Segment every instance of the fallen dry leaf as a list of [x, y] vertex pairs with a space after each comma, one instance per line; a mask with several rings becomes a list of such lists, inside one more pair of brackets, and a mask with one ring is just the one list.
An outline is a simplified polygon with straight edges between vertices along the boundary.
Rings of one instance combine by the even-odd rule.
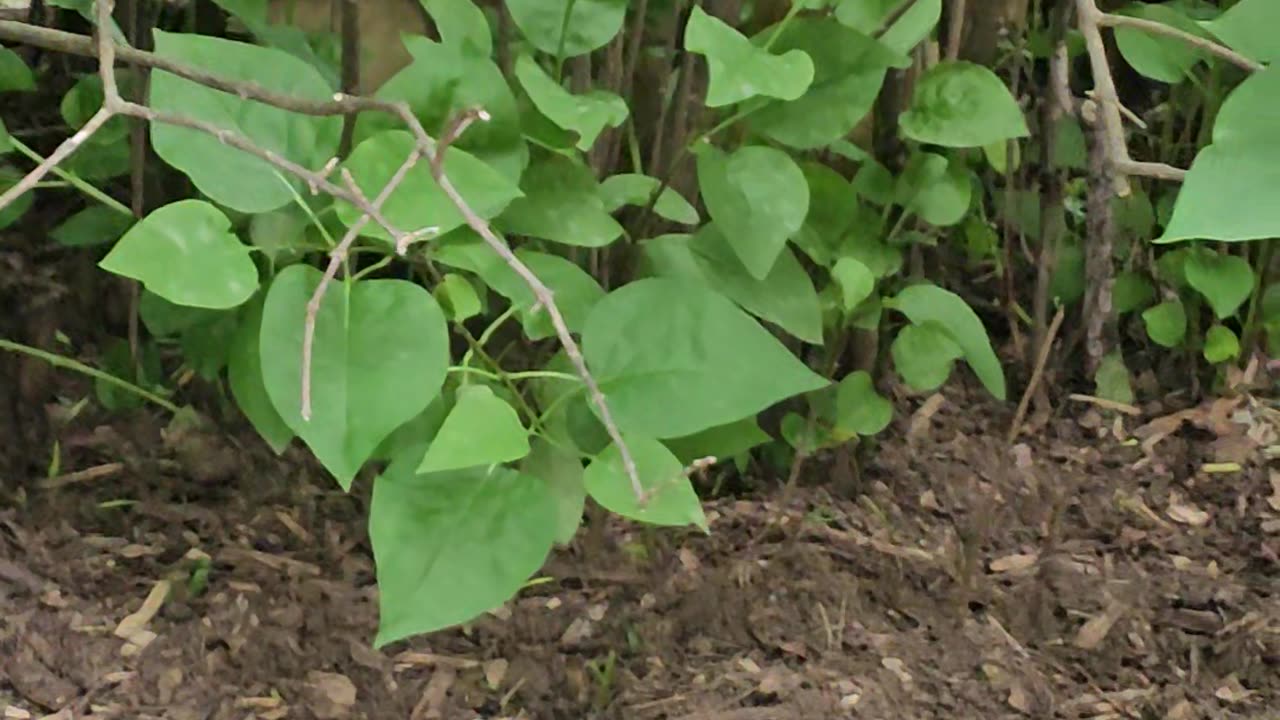
[[350, 716], [357, 698], [357, 688], [347, 676], [341, 674], [316, 671], [310, 671], [307, 677], [307, 687], [305, 693], [308, 706], [316, 717], [322, 720], [338, 720]]
[[1085, 650], [1092, 650], [1098, 647], [1107, 636], [1117, 621], [1122, 617], [1126, 610], [1125, 606], [1113, 601], [1102, 613], [1092, 618], [1082, 625], [1078, 631], [1073, 641], [1075, 647]]
[[1034, 553], [1018, 553], [991, 560], [989, 567], [992, 573], [1004, 573], [1024, 571], [1034, 566], [1038, 559], [1038, 554]]
[[893, 657], [886, 657], [881, 660], [882, 666], [894, 673], [903, 684], [908, 684], [913, 681], [913, 677], [906, 669], [904, 661], [899, 658]]
[[168, 580], [160, 580], [152, 588], [139, 610], [122, 619], [114, 631], [115, 635], [123, 639], [130, 640], [141, 631], [159, 611], [169, 593], [171, 585]]
[[1010, 690], [1007, 701], [1010, 706], [1025, 714], [1031, 714], [1031, 702], [1029, 697], [1025, 690], [1019, 685], [1014, 685]]
[[1205, 526], [1210, 521], [1210, 515], [1193, 504], [1185, 501], [1175, 492], [1171, 497], [1166, 513], [1170, 518], [1177, 522], [1197, 527]]
[[484, 674], [486, 682], [490, 689], [495, 690], [501, 686], [507, 672], [509, 665], [508, 661], [499, 657], [484, 664]]

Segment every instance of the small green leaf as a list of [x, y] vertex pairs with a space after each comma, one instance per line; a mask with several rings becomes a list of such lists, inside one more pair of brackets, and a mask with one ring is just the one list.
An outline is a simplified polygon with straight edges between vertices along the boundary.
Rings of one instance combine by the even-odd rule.
[[[466, 221], [461, 212], [434, 180], [428, 165], [424, 160], [413, 167], [383, 205], [383, 213], [389, 222], [406, 233], [433, 227], [439, 235], [464, 225]], [[482, 219], [490, 219], [503, 211], [522, 193], [493, 168], [463, 150], [450, 148], [444, 158], [444, 173], [471, 209]], [[409, 131], [389, 130], [371, 136], [356, 147], [344, 164], [366, 197], [377, 197], [417, 145]], [[353, 225], [363, 214], [357, 207], [341, 200], [335, 205], [338, 218], [346, 225]], [[374, 222], [364, 225], [362, 235], [390, 241], [390, 234]]]
[[1215, 19], [1206, 22], [1202, 25], [1232, 48], [1259, 62], [1273, 63], [1280, 60], [1280, 46], [1275, 41], [1273, 29], [1280, 26], [1280, 5], [1270, 0], [1240, 0]]
[[621, 29], [626, 14], [627, 0], [508, 0], [506, 7], [516, 25], [530, 42], [539, 50], [554, 56], [571, 57], [588, 53], [606, 45]]
[[545, 72], [531, 56], [522, 54], [515, 64], [515, 74], [532, 101], [541, 113], [561, 128], [575, 132], [578, 136], [577, 147], [584, 152], [590, 150], [600, 133], [607, 127], [619, 127], [628, 117], [628, 109], [624, 100], [615, 94], [602, 91], [593, 91], [579, 95], [571, 94]]
[[748, 417], [686, 436], [667, 440], [664, 444], [676, 455], [680, 462], [686, 465], [704, 457], [727, 458], [735, 457], [772, 440], [770, 436], [761, 429], [755, 417]]
[[1005, 400], [1006, 391], [1004, 374], [979, 317], [958, 295], [928, 283], [921, 283], [904, 288], [896, 297], [885, 301], [886, 305], [903, 313], [917, 326], [932, 321], [947, 334], [963, 351], [963, 356], [983, 384], [997, 399]]
[[422, 445], [405, 450], [374, 483], [368, 530], [376, 561], [380, 619], [375, 646], [380, 647], [418, 633], [427, 633], [465, 623], [509, 600], [543, 564], [554, 543], [557, 524], [556, 504], [544, 481], [503, 467], [473, 468], [456, 472], [416, 475], [413, 470], [422, 450]]
[[279, 415], [271, 401], [264, 382], [259, 343], [263, 312], [263, 302], [260, 297], [249, 304], [231, 340], [228, 361], [228, 378], [231, 391], [236, 403], [262, 438], [276, 454], [282, 454], [295, 434]]
[[[1150, 33], [1144, 30], [1123, 26], [1114, 28], [1117, 46], [1125, 60], [1141, 75], [1166, 83], [1177, 83], [1183, 80], [1194, 65], [1205, 57], [1204, 53], [1182, 39]], [[1120, 10], [1120, 14], [1141, 18], [1175, 28], [1199, 37], [1207, 37], [1208, 33], [1197, 23], [1185, 14], [1179, 11], [1174, 3], [1156, 4], [1138, 2]]]
[[1209, 328], [1206, 334], [1203, 355], [1208, 362], [1215, 364], [1234, 359], [1239, 356], [1241, 349], [1239, 340], [1234, 332], [1228, 327], [1217, 324]]
[[[608, 177], [600, 184], [600, 192], [606, 211], [611, 213], [625, 205], [644, 207], [648, 205], [651, 195], [660, 187], [660, 181], [656, 178], [640, 174], [619, 174]], [[670, 221], [688, 225], [697, 225], [700, 220], [697, 210], [681, 195], [672, 188], [666, 186], [659, 195], [654, 207], [654, 212], [659, 216]]]
[[904, 135], [917, 142], [952, 147], [979, 147], [1003, 140], [1027, 136], [1029, 132], [1021, 110], [1004, 83], [989, 68], [963, 61], [947, 61], [938, 64], [926, 71], [916, 83], [911, 106], [900, 118], [900, 126]]
[[332, 287], [326, 292], [316, 318], [311, 367], [312, 417], [308, 420], [301, 416], [303, 342], [307, 306], [321, 278], [320, 270], [304, 265], [292, 265], [278, 274], [267, 292], [259, 341], [263, 378], [273, 405], [287, 425], [301, 437], [344, 489], [349, 489], [355, 474], [388, 435], [425, 409], [439, 393], [447, 372], [449, 340], [443, 313], [428, 291], [417, 284], [400, 280], [368, 280], [354, 283], [350, 288]]
[[1149, 337], [1157, 344], [1167, 348], [1174, 348], [1180, 346], [1186, 334], [1187, 320], [1185, 310], [1180, 300], [1174, 298], [1163, 302], [1144, 311], [1142, 317]]
[[663, 444], [651, 439], [625, 435], [624, 440], [634, 460], [641, 487], [645, 493], [644, 504], [637, 498], [616, 445], [610, 445], [586, 469], [584, 479], [586, 489], [593, 499], [608, 510], [632, 519], [656, 525], [673, 526], [694, 525], [706, 531], [708, 524], [698, 497], [680, 461]]
[[724, 232], [734, 250], [753, 277], [763, 279], [767, 276], [789, 238], [799, 230], [810, 208], [808, 186], [801, 168], [784, 152], [764, 146], [747, 146], [728, 156], [712, 146], [704, 146], [697, 157], [697, 173], [704, 200], [712, 219]]
[[604, 247], [623, 235], [624, 230], [605, 208], [599, 186], [590, 170], [578, 161], [557, 155], [548, 157], [529, 166], [521, 181], [523, 196], [514, 200], [496, 222], [504, 232], [538, 238], [580, 247]]
[[117, 240], [134, 225], [134, 218], [104, 205], [92, 205], [76, 213], [52, 230], [49, 236], [62, 245], [73, 247], [88, 247], [111, 243]]
[[557, 525], [555, 541], [562, 545], [569, 545], [581, 524], [585, 506], [586, 490], [584, 482], [584, 465], [576, 455], [561, 448], [542, 438], [534, 438], [530, 452], [523, 460], [519, 471], [529, 476], [535, 477], [546, 483], [555, 502], [557, 513]]
[[250, 251], [231, 231], [231, 223], [224, 213], [210, 203], [197, 200], [182, 200], [154, 210], [130, 229], [98, 265], [105, 270], [140, 281], [148, 289], [175, 304], [216, 309], [225, 309], [240, 305], [253, 295], [258, 286], [258, 271], [250, 256]]
[[829, 382], [811, 371], [765, 330], [726, 298], [687, 280], [649, 278], [631, 283], [610, 293], [592, 309], [582, 333], [583, 353], [605, 396], [616, 421], [622, 430], [658, 438], [681, 437], [748, 417], [785, 398], [824, 387]]
[[[31, 190], [24, 193], [8, 205], [0, 209], [0, 230], [20, 219], [34, 203], [34, 194]], [[21, 180], [21, 175], [4, 165], [0, 165], [0, 193], [7, 191]]]
[[459, 322], [480, 314], [482, 310], [482, 304], [474, 286], [463, 276], [452, 273], [444, 276], [435, 288], [433, 294], [452, 321]]
[[970, 171], [964, 164], [933, 153], [922, 152], [913, 155], [898, 182], [899, 189], [896, 194], [899, 202], [930, 224], [941, 227], [955, 224], [962, 220], [970, 207], [972, 187]]
[[891, 403], [877, 392], [871, 377], [866, 371], [857, 371], [844, 377], [837, 386], [835, 406], [835, 426], [837, 430], [856, 435], [865, 436], [875, 435], [887, 427], [892, 418], [893, 408]]
[[420, 0], [423, 6], [434, 21], [444, 43], [464, 47], [482, 57], [489, 57], [492, 52], [493, 39], [491, 29], [483, 11], [470, 0]]
[[1122, 272], [1116, 278], [1112, 291], [1112, 306], [1117, 315], [1123, 314], [1144, 308], [1155, 298], [1155, 286], [1144, 276], [1135, 272]]
[[814, 79], [814, 65], [808, 54], [795, 49], [777, 56], [757, 46], [731, 26], [707, 13], [695, 4], [685, 28], [684, 45], [687, 51], [703, 55], [707, 58], [710, 79], [705, 101], [707, 107], [721, 107], [759, 96], [795, 101], [804, 93]]
[[950, 375], [955, 361], [964, 355], [963, 349], [955, 342], [944, 327], [933, 321], [928, 321], [922, 324], [909, 325], [901, 329], [890, 348], [894, 366], [907, 384], [917, 391], [926, 392], [935, 390], [943, 384]]
[[6, 47], [0, 46], [0, 92], [22, 92], [33, 91], [35, 87], [34, 77], [31, 70], [17, 53]]
[[527, 455], [530, 449], [527, 432], [513, 408], [484, 385], [463, 385], [458, 391], [455, 403], [417, 469], [417, 473], [440, 472], [515, 461]]
[[[153, 109], [199, 119], [243, 136], [259, 147], [308, 168], [320, 169], [337, 151], [343, 119], [336, 117], [309, 117], [225, 93], [157, 69], [151, 75], [150, 98]], [[150, 136], [156, 153], [169, 164], [190, 176], [195, 186], [216, 202], [246, 213], [268, 212], [293, 201], [294, 196], [308, 194], [305, 182], [278, 169], [266, 161], [225, 144], [221, 139], [194, 129], [163, 123], [152, 123]], [[217, 73], [222, 78], [252, 82], [276, 92], [317, 101], [329, 101], [334, 90], [312, 66], [282, 51], [213, 37], [156, 30], [155, 51], [160, 57]]]
[[1185, 271], [1188, 284], [1208, 300], [1218, 319], [1230, 318], [1253, 291], [1253, 272], [1247, 260], [1236, 255], [1220, 254], [1204, 248], [1187, 256]]
[[832, 268], [832, 278], [840, 288], [842, 309], [847, 313], [852, 311], [868, 297], [874, 289], [876, 280], [875, 276], [867, 266], [853, 257], [841, 257]]
[[1126, 404], [1132, 404], [1135, 399], [1131, 384], [1129, 371], [1119, 350], [1115, 350], [1103, 357], [1095, 375], [1095, 392], [1100, 398]]

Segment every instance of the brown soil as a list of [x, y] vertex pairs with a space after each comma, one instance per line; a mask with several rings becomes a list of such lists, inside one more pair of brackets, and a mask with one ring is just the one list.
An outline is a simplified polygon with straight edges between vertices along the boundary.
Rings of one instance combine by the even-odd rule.
[[[0, 717], [229, 719], [260, 718], [587, 718], [749, 720], [808, 718], [1265, 718], [1280, 703], [1280, 493], [1259, 450], [1274, 435], [1261, 405], [1215, 406], [1187, 415], [1192, 424], [1168, 435], [1151, 452], [1117, 441], [1097, 411], [1043, 425], [1036, 439], [1011, 449], [1001, 436], [1007, 413], [957, 398], [932, 415], [901, 416], [863, 474], [859, 497], [845, 501], [815, 488], [709, 502], [712, 534], [647, 529], [618, 521], [552, 556], [542, 582], [471, 626], [373, 651], [376, 597], [361, 495], [345, 496], [296, 451], [276, 460], [251, 435], [206, 437], [199, 453], [161, 432], [146, 415], [63, 431], [64, 471], [97, 470], [57, 482], [5, 479], [0, 497]], [[153, 618], [119, 637], [118, 626], [166, 579], [178, 590]], [[204, 556], [211, 559], [204, 593], [184, 592]], [[1204, 473], [1201, 462], [1233, 458], [1245, 469], [1227, 474]], [[32, 448], [26, 463], [43, 464], [48, 448]], [[1172, 421], [1143, 430], [1158, 439]]]

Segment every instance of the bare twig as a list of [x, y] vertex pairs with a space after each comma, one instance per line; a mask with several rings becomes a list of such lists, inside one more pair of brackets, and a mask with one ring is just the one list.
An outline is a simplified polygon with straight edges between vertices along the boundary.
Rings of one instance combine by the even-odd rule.
[[1051, 322], [1039, 349], [1035, 367], [1018, 405], [1013, 421], [1007, 435], [1007, 441], [1011, 442], [1017, 437], [1029, 406], [1030, 400], [1041, 381], [1051, 348], [1063, 321], [1065, 313], [1064, 307], [1060, 306]]
[[1178, 39], [1187, 44], [1215, 55], [1247, 71], [1254, 72], [1262, 70], [1264, 66], [1218, 43], [1157, 21], [1136, 17], [1111, 13], [1100, 13], [1097, 18], [1098, 26], [1116, 28], [1125, 27], [1149, 33]]
[[10, 188], [0, 195], [0, 209], [5, 208], [34, 187], [50, 172], [69, 157], [112, 117], [113, 113], [104, 108], [95, 113], [83, 127], [57, 147], [47, 158]]

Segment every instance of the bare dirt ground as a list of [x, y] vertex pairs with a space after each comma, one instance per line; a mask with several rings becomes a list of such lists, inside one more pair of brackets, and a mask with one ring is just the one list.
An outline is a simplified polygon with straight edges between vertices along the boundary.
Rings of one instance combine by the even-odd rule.
[[[952, 393], [943, 403], [907, 401], [863, 475], [857, 499], [834, 498], [819, 486], [711, 501], [712, 534], [654, 530], [614, 521], [552, 555], [539, 582], [515, 600], [465, 628], [372, 651], [377, 603], [362, 495], [345, 496], [295, 450], [278, 460], [251, 435], [174, 438], [146, 413], [81, 422], [62, 432], [62, 479], [3, 478], [0, 496], [0, 717], [225, 719], [580, 718], [763, 720], [803, 718], [1280, 718], [1280, 488], [1267, 467], [1265, 446], [1274, 442], [1267, 407], [1245, 400], [1202, 407], [1171, 418], [1163, 407], [1127, 423], [1137, 434], [1149, 452], [1088, 406], [1077, 406], [1013, 449], [1002, 437], [1008, 413]], [[35, 467], [44, 463], [48, 448], [10, 447]], [[157, 612], [147, 598], [162, 581], [173, 591]], [[1240, 472], [1205, 472], [1205, 462], [1242, 462]]]

